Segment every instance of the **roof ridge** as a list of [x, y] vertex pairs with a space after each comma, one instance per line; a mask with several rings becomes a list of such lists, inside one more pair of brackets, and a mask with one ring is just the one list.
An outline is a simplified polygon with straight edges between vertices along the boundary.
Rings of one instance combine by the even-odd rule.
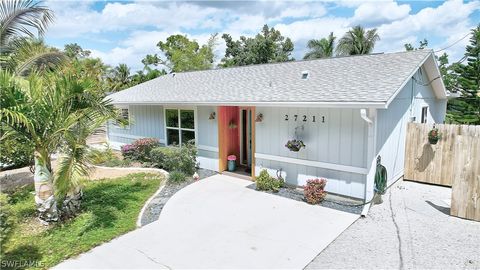
[[162, 78], [171, 74], [183, 74], [201, 72], [214, 71], [219, 70], [234, 69], [251, 68], [260, 66], [273, 65], [279, 65], [288, 64], [309, 62], [320, 61], [324, 61], [340, 59], [348, 58], [361, 57], [382, 56], [386, 55], [401, 54], [411, 53], [426, 52], [430, 52], [434, 53], [432, 49], [420, 49], [418, 50], [406, 51], [390, 52], [384, 53], [386, 52], [382, 52], [367, 54], [351, 55], [328, 57], [324, 58], [310, 59], [304, 59], [288, 61], [280, 62], [263, 63], [259, 64], [254, 64], [239, 66], [235, 66], [215, 68], [202, 70], [196, 70], [177, 72], [173, 72], [163, 75], [152, 80], [151, 81]]

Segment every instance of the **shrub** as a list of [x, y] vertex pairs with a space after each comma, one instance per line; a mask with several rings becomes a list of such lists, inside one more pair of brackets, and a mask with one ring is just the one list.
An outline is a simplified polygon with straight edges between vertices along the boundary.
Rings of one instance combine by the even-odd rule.
[[324, 199], [327, 194], [325, 190], [324, 192], [325, 185], [326, 187], [327, 180], [323, 178], [319, 178], [321, 179], [313, 179], [307, 180], [307, 185], [304, 186], [304, 193], [305, 199], [308, 203], [313, 204], [317, 204], [324, 200]]
[[110, 147], [108, 147], [108, 148], [104, 150], [94, 149], [90, 149], [88, 153], [87, 157], [89, 161], [90, 162], [95, 165], [100, 165], [105, 163], [109, 161], [118, 159], [118, 158]]
[[182, 145], [182, 147], [174, 146], [162, 147], [158, 147], [154, 149], [150, 152], [150, 159], [152, 163], [155, 167], [162, 168], [168, 171], [179, 171], [185, 173], [183, 174], [191, 175], [195, 172], [196, 164], [196, 159], [197, 151], [195, 145], [191, 143]]
[[173, 172], [169, 173], [169, 180], [172, 182], [177, 183], [182, 182], [186, 180], [186, 176], [183, 172], [179, 171], [171, 171]]
[[278, 192], [281, 187], [283, 186], [283, 182], [281, 179], [277, 179], [269, 175], [266, 169], [263, 169], [260, 173], [260, 174], [256, 179], [256, 189], [259, 190], [269, 191]]
[[[0, 143], [0, 169], [4, 166], [10, 168], [18, 168], [26, 166], [33, 164], [33, 160], [34, 146], [32, 142], [28, 140], [15, 137], [7, 137], [9, 138], [2, 139]], [[2, 134], [1, 130], [0, 134]]]
[[121, 151], [124, 158], [136, 161], [145, 162], [150, 161], [150, 154], [151, 150], [155, 148], [160, 146], [159, 140], [155, 138], [142, 138], [144, 139], [139, 139], [130, 144], [125, 145], [121, 147]]
[[12, 229], [13, 223], [11, 219], [12, 213], [10, 205], [8, 203], [8, 197], [5, 193], [0, 193], [0, 252], [3, 252], [4, 248], [3, 247], [5, 243], [8, 239], [12, 232]]

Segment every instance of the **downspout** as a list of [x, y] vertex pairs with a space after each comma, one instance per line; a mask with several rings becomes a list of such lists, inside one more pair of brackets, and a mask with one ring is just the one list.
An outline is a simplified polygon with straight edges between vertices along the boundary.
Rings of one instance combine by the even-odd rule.
[[[373, 126], [373, 121], [367, 115], [367, 109], [360, 109], [360, 115], [363, 120], [369, 125], [369, 129], [372, 124]], [[371, 206], [371, 200], [370, 202], [364, 205], [361, 213], [361, 217], [365, 217], [368, 213], [369, 210]], [[365, 185], [367, 186], [367, 178], [365, 181]], [[367, 198], [367, 194], [365, 192], [365, 198]], [[375, 149], [374, 150], [375, 152]], [[368, 178], [368, 175], [367, 176]]]
[[361, 109], [360, 111], [360, 115], [362, 119], [366, 121], [369, 125], [373, 124], [373, 121], [369, 118], [368, 118], [367, 114], [367, 110], [365, 109]]

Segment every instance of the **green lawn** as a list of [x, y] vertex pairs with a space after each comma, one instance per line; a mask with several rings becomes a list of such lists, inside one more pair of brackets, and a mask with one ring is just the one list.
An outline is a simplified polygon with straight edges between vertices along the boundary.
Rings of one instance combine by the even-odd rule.
[[84, 189], [84, 199], [82, 203], [82, 212], [75, 218], [65, 222], [47, 226], [40, 225], [36, 217], [36, 212], [34, 203], [33, 186], [21, 189], [11, 196], [10, 203], [13, 209], [15, 226], [11, 237], [6, 244], [5, 249], [6, 253], [2, 260], [2, 265], [7, 261], [21, 261], [23, 265], [27, 262], [38, 261], [41, 268], [49, 268], [68, 258], [87, 251], [100, 244], [136, 228], [136, 220], [141, 209], [145, 202], [158, 188], [163, 178], [158, 175], [140, 173], [114, 179], [109, 179], [87, 182]]

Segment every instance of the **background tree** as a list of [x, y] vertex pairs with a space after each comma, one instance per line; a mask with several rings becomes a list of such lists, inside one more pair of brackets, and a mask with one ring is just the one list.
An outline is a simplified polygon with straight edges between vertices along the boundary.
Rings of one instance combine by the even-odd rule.
[[380, 38], [377, 32], [376, 27], [367, 31], [361, 26], [359, 25], [355, 26], [344, 35], [339, 41], [336, 50], [338, 55], [353, 55], [368, 54], [372, 52], [374, 48], [375, 44]]
[[152, 55], [147, 55], [142, 61], [146, 66], [151, 65], [157, 66], [160, 65], [166, 66], [171, 72], [178, 72], [209, 69], [213, 67], [214, 57], [214, 49], [216, 42], [217, 34], [213, 34], [210, 38], [207, 44], [200, 46], [197, 41], [188, 39], [187, 36], [179, 35], [170, 35], [165, 42], [161, 41], [156, 44], [166, 57], [165, 61], [156, 54]]
[[242, 35], [239, 40], [234, 41], [229, 34], [223, 34], [222, 37], [225, 41], [227, 46], [225, 56], [222, 60], [220, 66], [225, 67], [267, 63], [278, 62], [283, 62], [293, 60], [291, 56], [294, 46], [291, 40], [281, 35], [280, 31], [268, 27], [268, 25], [264, 25], [263, 30], [253, 38], [248, 38]]
[[406, 50], [407, 51], [411, 51], [415, 50], [420, 49], [420, 50], [426, 48], [428, 45], [428, 40], [426, 39], [422, 39], [424, 40], [419, 41], [419, 46], [420, 47], [416, 48], [411, 45], [411, 43], [408, 43], [404, 44], [404, 46]]
[[84, 50], [81, 46], [76, 43], [69, 43], [71, 44], [66, 44], [64, 47], [64, 52], [66, 56], [72, 59], [82, 59], [86, 58], [90, 56], [91, 52], [90, 50]]
[[110, 85], [109, 89], [112, 91], [117, 91], [122, 90], [128, 87], [129, 87], [131, 80], [130, 72], [130, 68], [125, 64], [119, 64], [119, 65], [112, 69], [108, 77], [109, 85]]
[[[480, 125], [480, 23], [477, 27], [471, 30], [472, 34], [470, 39], [470, 43], [466, 47], [466, 51], [465, 56], [467, 61], [466, 65], [458, 63], [454, 64], [449, 67], [450, 73], [450, 77], [444, 78], [445, 85], [451, 84], [455, 84], [454, 89], [460, 93], [460, 97], [448, 101], [447, 108], [447, 121], [454, 123], [469, 124]], [[451, 76], [455, 76], [455, 79], [451, 80]]]
[[336, 37], [333, 36], [333, 32], [331, 32], [327, 38], [323, 38], [319, 40], [313, 39], [308, 41], [307, 46], [308, 50], [310, 51], [305, 54], [304, 59], [310, 59], [325, 58], [332, 57], [334, 52], [335, 46], [335, 41]]

